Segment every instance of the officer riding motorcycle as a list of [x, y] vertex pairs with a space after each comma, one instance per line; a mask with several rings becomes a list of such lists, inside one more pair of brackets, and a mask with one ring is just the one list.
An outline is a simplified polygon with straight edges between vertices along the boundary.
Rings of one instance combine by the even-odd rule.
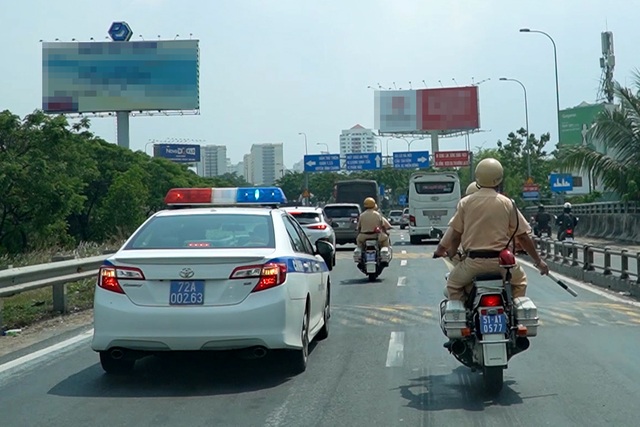
[[370, 281], [375, 280], [385, 267], [387, 267], [392, 257], [392, 250], [390, 246], [389, 230], [392, 228], [390, 224], [377, 210], [377, 204], [373, 198], [369, 197], [365, 199], [363, 204], [366, 210], [359, 217], [357, 225], [358, 234], [357, 239], [357, 247], [353, 255], [354, 261], [362, 272], [368, 275]]
[[538, 208], [538, 212], [533, 218], [535, 222], [534, 230], [534, 234], [538, 237], [542, 237], [543, 233], [550, 237], [552, 232], [551, 229], [552, 215], [545, 211], [544, 205], [540, 204]]

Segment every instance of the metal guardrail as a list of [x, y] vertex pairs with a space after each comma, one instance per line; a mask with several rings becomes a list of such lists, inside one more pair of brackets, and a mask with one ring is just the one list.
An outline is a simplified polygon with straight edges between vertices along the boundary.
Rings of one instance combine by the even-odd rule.
[[[636, 214], [640, 213], [640, 204], [633, 202], [621, 202], [600, 202], [580, 204], [572, 204], [572, 213], [576, 215], [603, 214]], [[560, 214], [563, 210], [563, 205], [545, 205], [545, 210], [551, 214]], [[530, 206], [523, 210], [529, 215], [534, 215], [537, 211], [537, 206]]]
[[62, 257], [54, 257], [50, 263], [8, 269], [0, 271], [0, 328], [3, 324], [2, 319], [3, 297], [13, 296], [24, 292], [47, 287], [52, 287], [53, 305], [53, 311], [67, 312], [67, 301], [66, 284], [97, 276], [99, 268], [111, 254], [104, 254], [97, 256], [75, 259], [69, 259]]

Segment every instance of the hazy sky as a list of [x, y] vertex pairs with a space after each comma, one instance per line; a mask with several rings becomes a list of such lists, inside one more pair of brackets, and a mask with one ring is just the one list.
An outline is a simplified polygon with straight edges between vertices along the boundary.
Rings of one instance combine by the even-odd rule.
[[[306, 132], [310, 153], [318, 153], [326, 142], [334, 153], [339, 151], [339, 133], [357, 124], [374, 127], [374, 92], [366, 86], [409, 88], [424, 88], [423, 79], [429, 87], [449, 86], [469, 84], [491, 78], [480, 85], [480, 123], [484, 132], [471, 135], [471, 146], [490, 146], [524, 124], [523, 90], [515, 83], [498, 81], [501, 76], [520, 79], [528, 90], [530, 132], [538, 134], [550, 131], [554, 142], [557, 136], [553, 51], [551, 42], [543, 35], [518, 33], [518, 28], [527, 27], [548, 32], [557, 43], [561, 108], [572, 107], [583, 101], [594, 102], [599, 84], [600, 32], [613, 30], [616, 56], [616, 80], [631, 83], [631, 72], [640, 65], [638, 43], [640, 32], [636, 17], [640, 1], [538, 0], [328, 0], [320, 1], [284, 0], [213, 0], [209, 1], [131, 0], [94, 1], [90, 0], [2, 0], [3, 23], [0, 32], [5, 41], [0, 48], [0, 110], [8, 109], [21, 116], [41, 107], [42, 81], [40, 41], [104, 39], [112, 21], [126, 20], [135, 32], [132, 40], [166, 38], [196, 38], [200, 40], [200, 116], [130, 118], [131, 148], [142, 150], [150, 139], [185, 138], [227, 145], [229, 158], [236, 163], [253, 143], [285, 143], [285, 162], [289, 167], [304, 154], [304, 138], [297, 133]], [[96, 118], [91, 120], [93, 131], [114, 144], [116, 136], [115, 118]], [[464, 138], [441, 139], [440, 150], [464, 148]], [[391, 140], [388, 151], [407, 151], [404, 140]], [[412, 143], [412, 150], [430, 149], [430, 141]]]

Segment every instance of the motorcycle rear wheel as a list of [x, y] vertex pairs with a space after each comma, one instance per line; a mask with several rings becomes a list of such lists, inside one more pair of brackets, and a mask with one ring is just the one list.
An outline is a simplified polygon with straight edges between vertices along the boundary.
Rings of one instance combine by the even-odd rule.
[[368, 280], [371, 282], [375, 281], [377, 279], [378, 275], [377, 273], [369, 273], [368, 276]]
[[501, 367], [485, 367], [483, 373], [483, 378], [485, 390], [488, 394], [494, 396], [498, 394], [502, 390], [503, 386], [503, 377], [504, 369]]

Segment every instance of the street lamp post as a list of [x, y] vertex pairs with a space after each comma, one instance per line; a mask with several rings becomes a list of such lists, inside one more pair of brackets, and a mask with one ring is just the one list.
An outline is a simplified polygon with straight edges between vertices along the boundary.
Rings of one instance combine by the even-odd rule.
[[[309, 199], [307, 195], [309, 194], [309, 181], [308, 172], [305, 172], [305, 187], [303, 197], [305, 207], [309, 205]], [[305, 155], [309, 154], [308, 153], [307, 135], [303, 132], [301, 132], [297, 134], [299, 135], [303, 135], [304, 136], [305, 146]], [[303, 157], [303, 169], [304, 167], [304, 159]]]
[[528, 177], [531, 178], [531, 150], [529, 138], [528, 108], [527, 93], [525, 85], [520, 81], [516, 79], [502, 77], [498, 80], [503, 81], [510, 81], [518, 83], [522, 88], [524, 92], [525, 113], [525, 117], [526, 137], [525, 147], [527, 151], [527, 157], [528, 155], [527, 163]]
[[324, 145], [326, 148], [326, 154], [327, 154], [331, 153], [329, 151], [329, 145], [326, 143], [318, 143], [315, 145]]
[[560, 142], [560, 113], [559, 90], [558, 72], [557, 53], [557, 49], [556, 44], [554, 40], [550, 35], [545, 32], [538, 30], [534, 30], [527, 28], [523, 28], [518, 31], [526, 33], [537, 33], [541, 34], [545, 36], [552, 42], [554, 54], [555, 78], [556, 93], [557, 115], [557, 120], [558, 142]]

